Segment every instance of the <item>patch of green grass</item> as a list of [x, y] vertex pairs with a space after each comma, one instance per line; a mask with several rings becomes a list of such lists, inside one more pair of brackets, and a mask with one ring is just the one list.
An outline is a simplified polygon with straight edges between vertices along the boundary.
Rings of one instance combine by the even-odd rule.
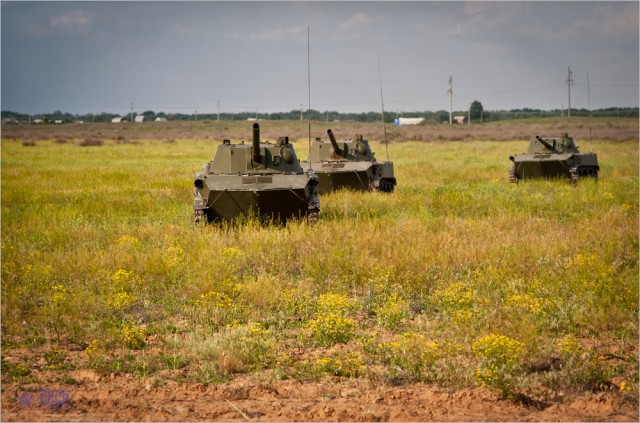
[[2, 363], [2, 370], [3, 380], [11, 381], [16, 380], [20, 381], [27, 380], [31, 375], [31, 369], [26, 365], [18, 363], [8, 363], [3, 360]]

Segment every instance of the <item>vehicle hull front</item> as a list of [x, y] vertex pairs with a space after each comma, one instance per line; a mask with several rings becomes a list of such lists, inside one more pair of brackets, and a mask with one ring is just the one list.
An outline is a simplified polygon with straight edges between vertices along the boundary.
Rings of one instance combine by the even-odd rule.
[[514, 162], [515, 172], [518, 179], [539, 178], [570, 178], [570, 165], [565, 161], [552, 160], [554, 161], [526, 161]]
[[[202, 210], [206, 216], [208, 221], [227, 220], [232, 220], [242, 216], [257, 215], [268, 218], [276, 222], [285, 222], [289, 219], [306, 216], [309, 211], [309, 198], [311, 187], [310, 180], [307, 175], [275, 175], [256, 176], [214, 175], [207, 178], [201, 201], [202, 206], [198, 206], [198, 198], [193, 208]], [[262, 182], [251, 182], [257, 179]]]
[[[371, 170], [373, 164], [369, 162], [325, 162], [321, 163], [312, 163], [313, 169], [318, 176], [319, 180], [318, 190], [320, 195], [327, 194], [338, 190], [345, 189], [360, 191], [368, 191], [372, 189], [372, 181], [370, 176]], [[308, 166], [308, 162], [303, 162], [302, 167]]]
[[557, 154], [535, 155], [525, 154], [516, 156], [513, 161], [514, 165], [513, 170], [515, 177], [519, 180], [534, 178], [575, 178], [576, 175], [583, 176], [597, 176], [599, 169], [596, 155], [592, 153], [586, 154]]

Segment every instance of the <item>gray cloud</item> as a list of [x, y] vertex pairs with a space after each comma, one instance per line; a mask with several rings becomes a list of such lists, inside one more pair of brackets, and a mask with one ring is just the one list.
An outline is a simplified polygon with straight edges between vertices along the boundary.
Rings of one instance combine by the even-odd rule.
[[2, 41], [2, 107], [9, 110], [92, 112], [127, 110], [131, 102], [146, 110], [205, 113], [214, 110], [219, 99], [222, 111], [288, 111], [307, 103], [306, 26], [310, 26], [312, 107], [322, 110], [367, 111], [380, 109], [376, 53], [380, 54], [386, 105], [391, 110], [440, 110], [448, 107], [447, 80], [453, 75], [454, 108], [466, 108], [471, 100], [480, 100], [487, 110], [518, 107], [553, 108], [566, 104], [566, 72], [569, 65], [574, 73], [576, 107], [586, 107], [581, 100], [587, 70], [591, 74], [591, 107], [638, 106], [638, 2], [282, 2], [50, 2], [2, 2], [1, 29]]
[[477, 31], [491, 29], [495, 30], [498, 27], [508, 26], [521, 17], [529, 10], [528, 4], [523, 2], [478, 2], [474, 1], [465, 3], [462, 10], [465, 17], [465, 25], [469, 26], [472, 31]]
[[594, 8], [593, 19], [581, 26], [588, 30], [595, 30], [604, 35], [618, 35], [623, 34], [631, 36], [638, 36], [638, 24], [639, 6], [637, 2], [625, 4], [622, 8], [618, 8], [610, 4], [599, 4]]
[[573, 10], [574, 16], [570, 19], [563, 18], [564, 14], [558, 11], [558, 16], [551, 15], [548, 19], [551, 25], [543, 25], [538, 18], [515, 29], [517, 34], [550, 42], [558, 42], [600, 37], [624, 36], [638, 38], [639, 25], [638, 20], [638, 3], [623, 3], [613, 2], [611, 3], [593, 3], [593, 7], [583, 7], [578, 14]]
[[272, 29], [261, 31], [245, 33], [235, 32], [230, 35], [230, 38], [237, 40], [242, 40], [259, 41], [265, 43], [277, 43], [306, 40], [307, 27], [302, 26], [297, 26], [293, 27]]
[[366, 13], [362, 12], [355, 13], [355, 15], [339, 24], [338, 27], [342, 34], [354, 38], [359, 38], [363, 36], [365, 32], [371, 24], [375, 23], [376, 20]]
[[87, 33], [91, 27], [95, 14], [81, 10], [73, 10], [63, 15], [58, 15], [51, 18], [50, 23], [52, 29], [75, 35]]
[[355, 30], [359, 29], [363, 25], [371, 24], [374, 20], [369, 16], [365, 13], [359, 12], [349, 19], [339, 24], [339, 28], [342, 30]]

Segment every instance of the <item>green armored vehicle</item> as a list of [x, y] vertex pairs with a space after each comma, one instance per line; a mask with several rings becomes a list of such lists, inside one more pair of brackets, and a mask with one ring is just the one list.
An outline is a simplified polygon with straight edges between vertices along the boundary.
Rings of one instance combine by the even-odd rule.
[[[377, 162], [367, 140], [363, 139], [362, 135], [356, 135], [355, 140], [350, 140], [337, 142], [331, 129], [328, 129], [329, 142], [323, 141], [318, 137], [311, 145], [309, 157], [311, 166], [319, 178], [319, 194], [329, 193], [344, 188], [355, 190], [393, 192], [396, 182], [394, 175], [393, 163], [389, 161], [383, 162]], [[309, 162], [302, 162], [304, 166]]]
[[285, 223], [289, 218], [305, 216], [310, 220], [317, 219], [319, 211], [318, 178], [314, 171], [303, 171], [294, 149], [287, 137], [281, 137], [276, 144], [260, 142], [259, 123], [253, 123], [252, 144], [232, 144], [228, 139], [218, 146], [214, 159], [203, 166], [203, 171], [196, 174], [194, 182], [194, 218], [195, 222], [204, 221], [232, 220], [238, 216], [253, 213], [270, 218], [276, 222]]
[[597, 178], [599, 170], [597, 155], [593, 152], [581, 153], [571, 137], [566, 133], [558, 138], [545, 138], [537, 136], [530, 141], [527, 153], [508, 157], [513, 162], [513, 166], [509, 171], [510, 182], [531, 178], [569, 178], [575, 182], [581, 177], [592, 176]]

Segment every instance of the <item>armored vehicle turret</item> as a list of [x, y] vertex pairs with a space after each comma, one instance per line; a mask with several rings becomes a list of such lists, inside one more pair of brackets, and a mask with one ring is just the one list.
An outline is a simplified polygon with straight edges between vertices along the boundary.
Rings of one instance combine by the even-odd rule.
[[[394, 175], [393, 163], [389, 161], [383, 162], [377, 162], [368, 142], [360, 135], [356, 135], [355, 140], [337, 141], [331, 129], [327, 129], [329, 142], [317, 138], [311, 145], [309, 157], [313, 169], [319, 177], [319, 193], [323, 194], [344, 188], [355, 190], [393, 192], [396, 182]], [[305, 167], [308, 162], [302, 162]]]
[[580, 177], [589, 176], [597, 177], [599, 170], [597, 155], [593, 152], [581, 153], [571, 137], [565, 133], [561, 137], [553, 138], [544, 138], [536, 135], [530, 142], [527, 153], [508, 157], [513, 162], [513, 166], [509, 171], [509, 178], [511, 182], [531, 178], [568, 178], [572, 181], [577, 181]]
[[196, 174], [194, 181], [194, 221], [203, 221], [232, 220], [238, 216], [253, 213], [270, 218], [274, 221], [284, 223], [290, 218], [306, 216], [312, 220], [317, 218], [319, 212], [318, 177], [313, 171], [305, 171], [301, 166], [293, 146], [286, 137], [280, 137], [276, 144], [261, 143], [259, 123], [253, 123], [252, 144], [232, 144], [229, 140], [225, 140], [218, 146], [214, 159], [203, 166], [203, 171]]

